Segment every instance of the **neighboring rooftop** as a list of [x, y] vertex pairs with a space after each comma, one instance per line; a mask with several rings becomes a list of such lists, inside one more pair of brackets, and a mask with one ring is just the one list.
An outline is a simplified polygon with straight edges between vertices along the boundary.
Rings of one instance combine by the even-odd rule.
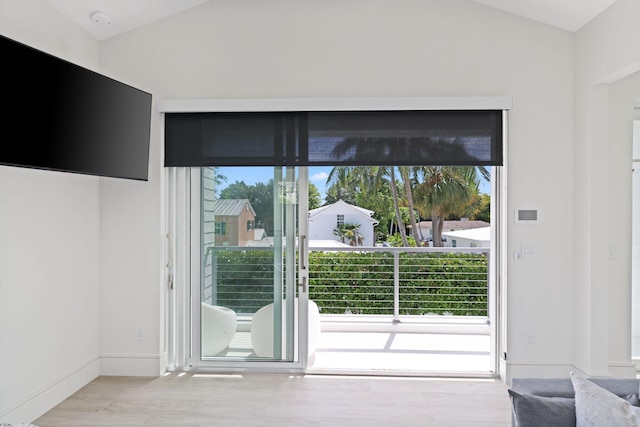
[[[443, 231], [452, 231], [473, 229], [478, 228], [489, 227], [490, 223], [484, 221], [463, 219], [461, 220], [444, 220]], [[431, 230], [432, 226], [432, 221], [421, 221], [418, 225], [420, 229], [425, 230]]]
[[373, 217], [374, 211], [370, 210], [347, 203], [342, 200], [338, 200], [337, 202], [320, 207], [315, 209], [309, 210], [308, 215], [310, 220], [314, 217], [326, 210], [332, 209], [338, 207], [358, 212], [364, 216], [369, 217]]
[[477, 241], [482, 242], [489, 242], [491, 239], [491, 227], [482, 227], [478, 228], [462, 230], [443, 232], [443, 236], [444, 235], [451, 238], [459, 238]]
[[216, 216], [239, 216], [242, 210], [246, 209], [251, 211], [255, 217], [256, 214], [248, 199], [217, 199], [212, 202], [213, 204], [213, 210]]

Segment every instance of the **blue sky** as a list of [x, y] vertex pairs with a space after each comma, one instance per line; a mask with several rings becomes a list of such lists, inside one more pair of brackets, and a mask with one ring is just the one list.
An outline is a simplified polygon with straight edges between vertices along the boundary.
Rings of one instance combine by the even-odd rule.
[[[227, 181], [223, 183], [220, 189], [224, 188], [228, 185], [238, 181], [243, 181], [248, 185], [253, 185], [259, 182], [267, 183], [269, 179], [273, 178], [273, 167], [220, 167], [218, 172], [227, 177]], [[326, 180], [332, 168], [328, 166], [324, 167], [309, 167], [309, 181], [313, 183], [319, 190], [323, 199], [324, 197]], [[482, 182], [480, 188], [481, 192], [490, 194], [490, 185], [486, 182]]]

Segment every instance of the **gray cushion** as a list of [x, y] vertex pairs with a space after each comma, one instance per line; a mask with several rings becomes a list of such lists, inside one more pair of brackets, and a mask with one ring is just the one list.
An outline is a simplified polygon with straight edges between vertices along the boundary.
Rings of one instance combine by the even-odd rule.
[[[521, 394], [531, 394], [540, 396], [557, 397], [574, 397], [574, 390], [570, 378], [512, 378], [511, 389]], [[638, 394], [640, 381], [637, 379], [618, 379], [607, 378], [603, 379], [589, 379], [593, 382], [601, 387], [606, 389], [619, 396], [626, 396], [634, 393]]]
[[564, 427], [576, 425], [575, 404], [574, 398], [560, 397], [546, 397], [527, 394], [521, 394], [512, 390], [508, 390], [511, 399], [517, 427]]
[[[558, 393], [562, 395], [572, 397], [546, 396], [536, 395], [524, 392], [517, 392], [512, 389], [508, 390], [512, 403], [514, 421], [514, 425], [518, 427], [553, 427], [557, 426], [568, 427], [576, 426], [576, 414], [574, 392], [570, 379], [568, 379], [569, 390], [561, 386]], [[637, 392], [620, 397], [635, 406], [640, 406], [640, 400]], [[553, 391], [548, 389], [543, 391], [543, 386], [538, 389], [533, 386], [533, 391], [538, 393], [545, 392], [550, 393]], [[629, 384], [624, 384], [624, 386], [616, 389], [623, 392]], [[539, 384], [535, 381], [532, 383], [536, 385], [542, 385], [542, 382]], [[590, 380], [594, 383], [598, 381]], [[566, 383], [562, 381], [562, 386]]]

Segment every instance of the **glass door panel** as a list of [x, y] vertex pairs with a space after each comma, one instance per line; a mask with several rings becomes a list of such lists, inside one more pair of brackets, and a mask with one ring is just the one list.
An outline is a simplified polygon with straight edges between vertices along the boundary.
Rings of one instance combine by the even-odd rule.
[[194, 301], [194, 333], [194, 362], [204, 366], [229, 361], [272, 362], [297, 362], [296, 333], [297, 244], [298, 188], [297, 167], [209, 167], [201, 169], [200, 179], [198, 251], [201, 255], [198, 274], [200, 278], [198, 289], [193, 289]]

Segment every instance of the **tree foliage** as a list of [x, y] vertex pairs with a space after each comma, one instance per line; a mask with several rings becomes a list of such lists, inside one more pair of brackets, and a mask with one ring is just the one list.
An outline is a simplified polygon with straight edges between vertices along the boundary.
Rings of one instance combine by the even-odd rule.
[[[411, 246], [429, 236], [421, 236], [419, 232], [419, 218], [430, 218], [432, 222], [434, 246], [442, 246], [442, 235], [444, 220], [464, 217], [472, 219], [482, 219], [490, 223], [488, 202], [490, 196], [480, 194], [479, 189], [480, 180], [490, 180], [489, 171], [483, 167], [461, 166], [380, 167], [346, 167], [342, 166], [333, 168], [327, 181], [327, 203], [332, 203], [340, 199], [349, 203], [372, 210], [379, 223], [376, 233], [380, 238], [397, 233], [401, 241], [401, 246]], [[406, 231], [408, 225], [413, 239], [408, 239]]]
[[220, 199], [248, 199], [252, 206], [256, 214], [256, 227], [265, 229], [267, 235], [272, 236], [273, 234], [274, 221], [273, 212], [274, 197], [273, 178], [266, 183], [257, 183], [253, 185], [248, 185], [243, 181], [237, 181], [231, 184], [226, 188], [221, 191]]
[[[248, 185], [243, 181], [236, 181], [221, 191], [220, 196], [221, 199], [248, 199], [252, 206], [256, 214], [256, 223], [257, 227], [265, 229], [267, 235], [273, 236], [273, 229], [274, 225], [273, 221], [274, 201], [274, 180], [270, 179], [267, 183], [257, 183], [253, 185]], [[308, 183], [308, 193], [309, 209], [314, 209], [321, 206], [321, 198], [319, 190], [313, 183]]]
[[[325, 203], [330, 204], [342, 200], [350, 204], [374, 211], [374, 217], [379, 223], [375, 232], [378, 242], [397, 233], [402, 246], [414, 246], [429, 236], [420, 236], [419, 223], [420, 218], [431, 218], [434, 246], [442, 246], [442, 235], [444, 220], [464, 218], [483, 220], [490, 223], [490, 196], [479, 192], [480, 180], [489, 180], [489, 173], [485, 167], [457, 166], [384, 167], [342, 166], [332, 168], [326, 182]], [[247, 184], [242, 181], [237, 181], [221, 191], [220, 198], [248, 198], [256, 213], [256, 224], [265, 229], [268, 235], [273, 235], [273, 179], [267, 183]], [[314, 183], [309, 183], [309, 209], [319, 208], [321, 204], [320, 193]], [[412, 238], [407, 238], [407, 228], [411, 230]]]
[[319, 208], [321, 205], [321, 195], [316, 185], [309, 181], [308, 186], [308, 206], [309, 210]]
[[361, 246], [363, 243], [363, 239], [364, 237], [359, 231], [360, 224], [350, 223], [346, 223], [337, 227], [333, 230], [333, 234], [339, 237], [342, 243], [346, 243], [352, 246]]

